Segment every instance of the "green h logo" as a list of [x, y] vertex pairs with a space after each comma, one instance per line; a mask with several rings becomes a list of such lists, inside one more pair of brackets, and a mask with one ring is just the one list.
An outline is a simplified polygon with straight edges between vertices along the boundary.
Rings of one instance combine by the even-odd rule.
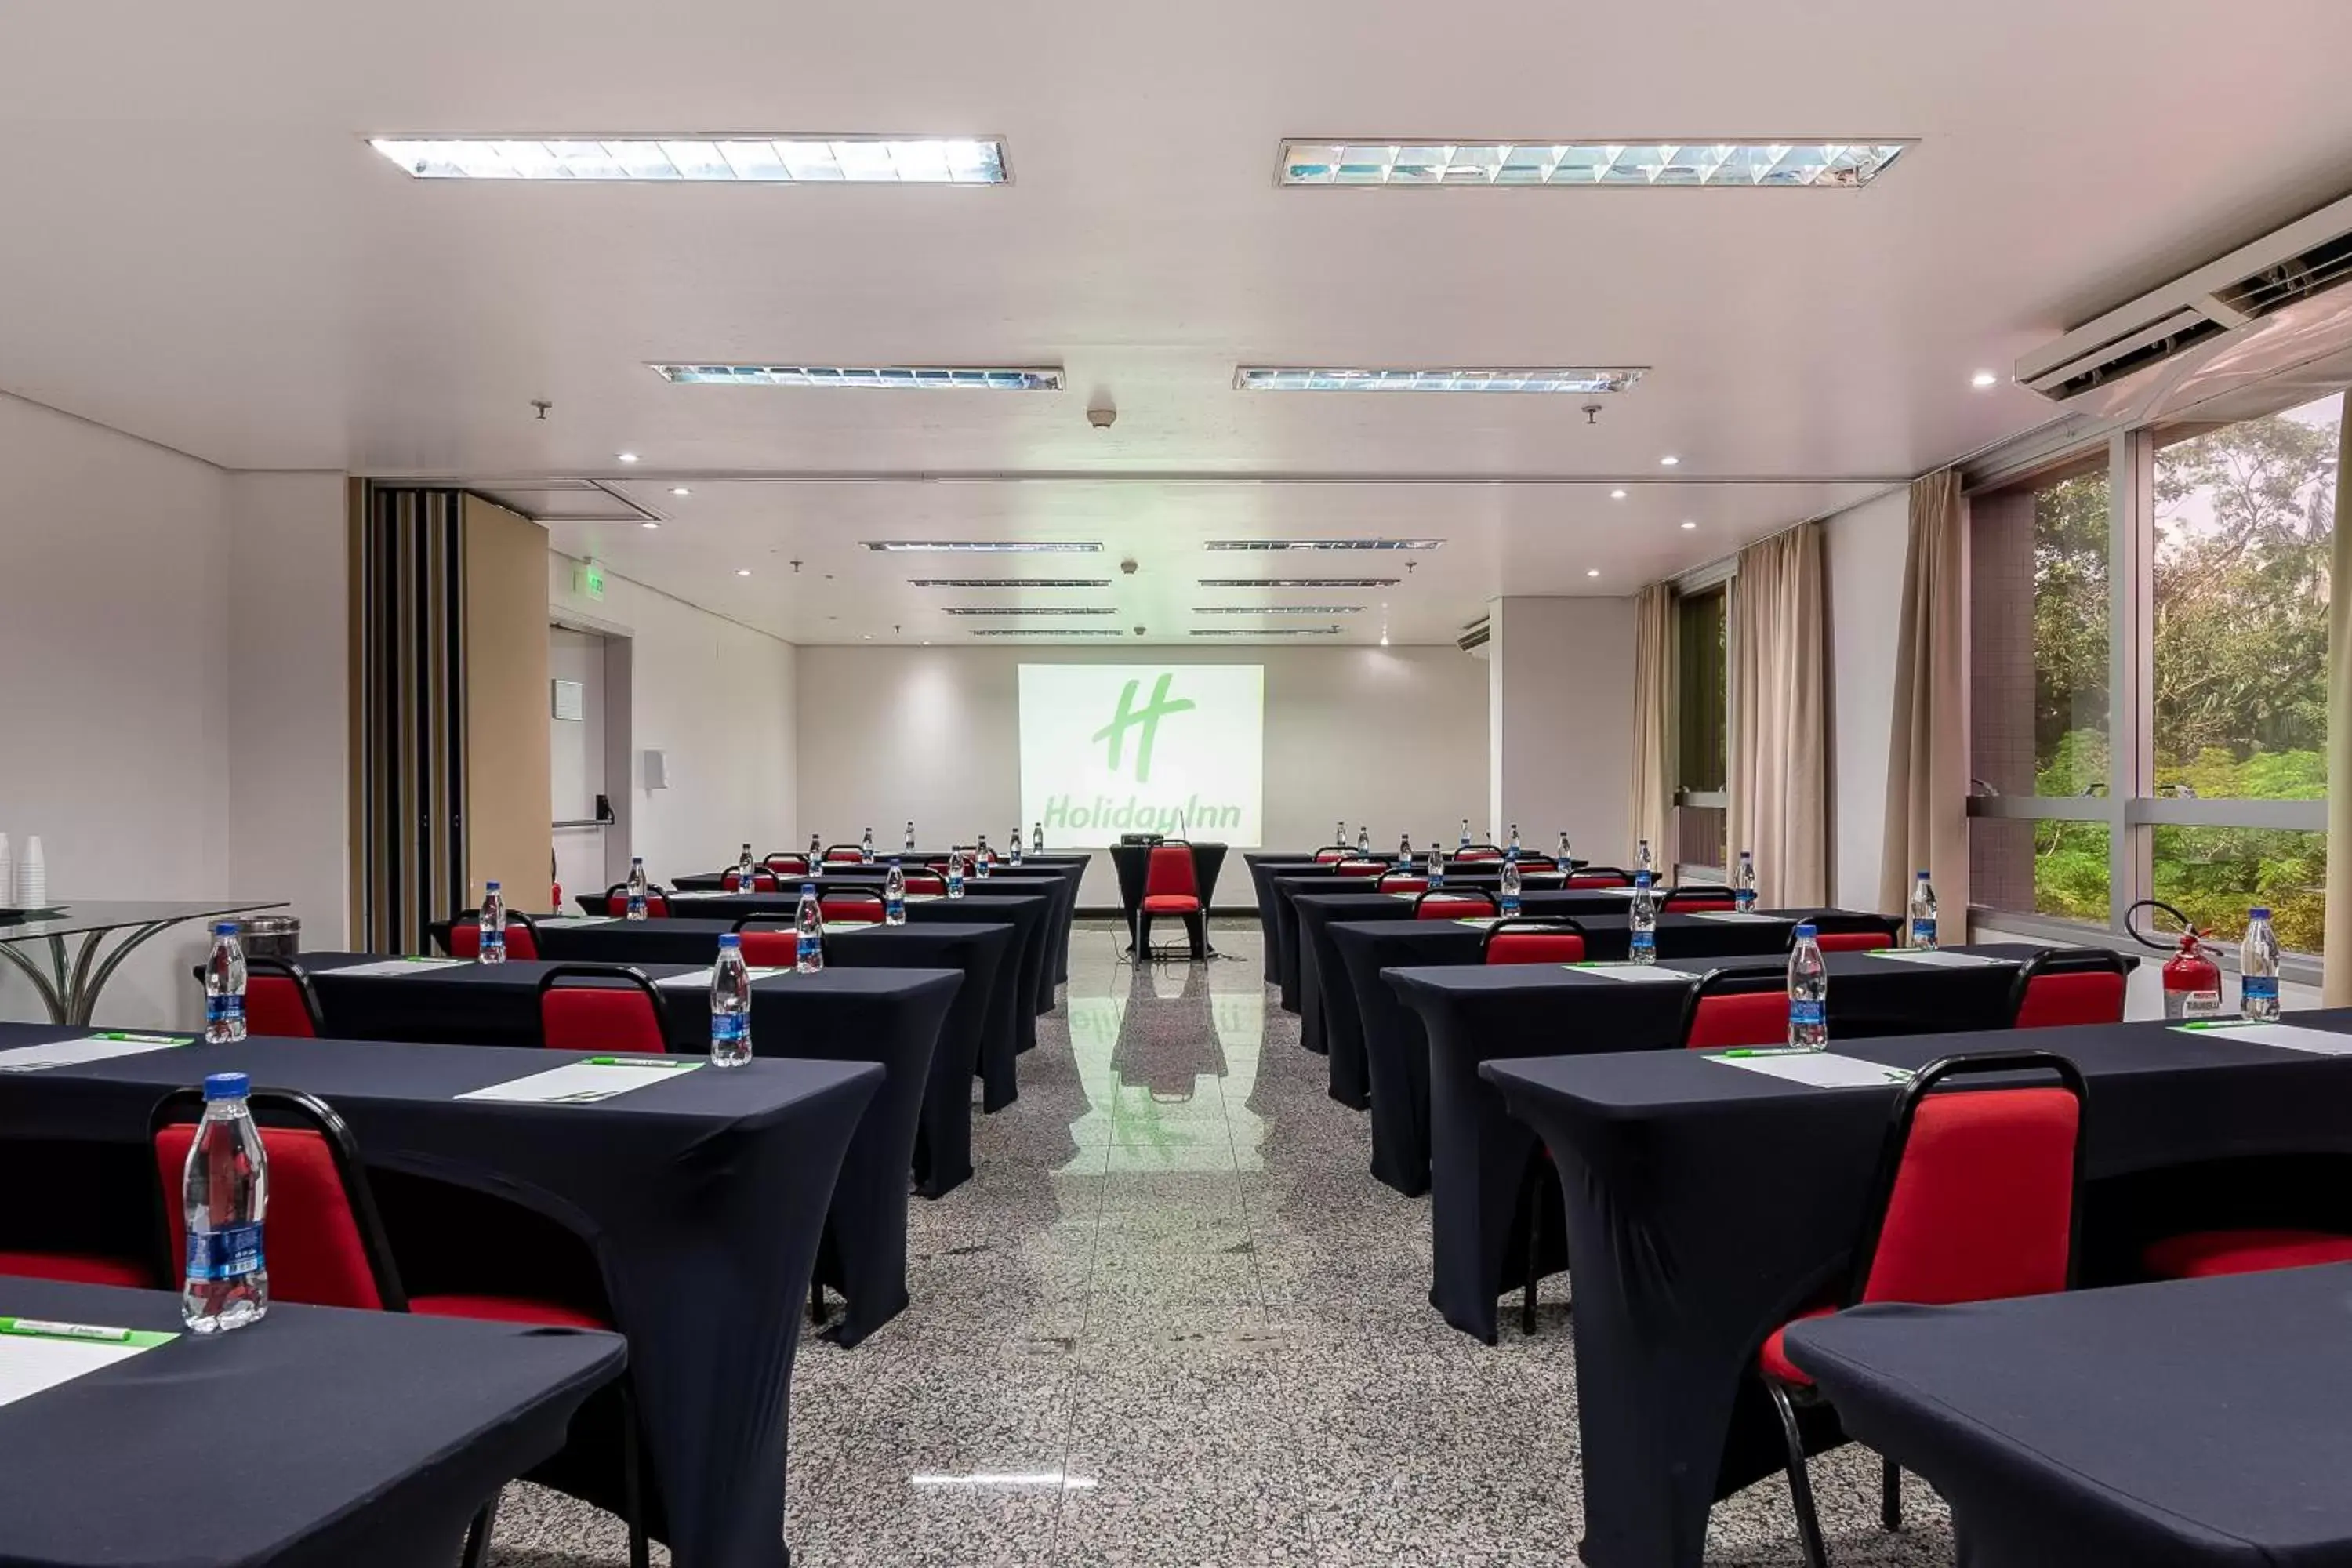
[[1196, 705], [1190, 699], [1168, 699], [1172, 673], [1161, 673], [1157, 679], [1150, 702], [1139, 710], [1135, 707], [1139, 683], [1136, 679], [1127, 681], [1111, 723], [1093, 735], [1092, 740], [1108, 742], [1108, 766], [1115, 771], [1121, 765], [1126, 732], [1132, 728], [1141, 728], [1136, 755], [1136, 779], [1139, 784], [1148, 783], [1158, 721], [1169, 714], [1192, 710]]

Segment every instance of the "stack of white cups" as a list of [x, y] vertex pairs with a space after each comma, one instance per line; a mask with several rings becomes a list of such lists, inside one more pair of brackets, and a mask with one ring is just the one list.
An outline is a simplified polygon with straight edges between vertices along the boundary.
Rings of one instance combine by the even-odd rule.
[[14, 903], [16, 888], [15, 870], [12, 848], [8, 835], [0, 831], [0, 906]]
[[21, 907], [37, 909], [47, 907], [46, 869], [41, 839], [38, 835], [28, 835], [26, 841], [21, 867], [18, 873], [18, 902]]

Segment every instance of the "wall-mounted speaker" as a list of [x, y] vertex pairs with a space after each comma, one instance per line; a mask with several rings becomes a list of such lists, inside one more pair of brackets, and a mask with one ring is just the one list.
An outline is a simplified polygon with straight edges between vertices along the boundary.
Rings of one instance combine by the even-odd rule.
[[670, 787], [669, 770], [666, 752], [659, 749], [647, 749], [643, 752], [643, 784], [646, 789], [654, 790]]

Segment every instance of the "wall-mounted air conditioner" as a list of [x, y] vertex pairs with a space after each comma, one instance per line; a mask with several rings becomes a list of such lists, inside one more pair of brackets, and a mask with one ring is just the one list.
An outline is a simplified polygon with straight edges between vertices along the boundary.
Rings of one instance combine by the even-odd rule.
[[1482, 658], [1487, 657], [1483, 651], [1491, 638], [1490, 616], [1482, 616], [1465, 626], [1456, 638], [1456, 646], [1463, 651]]

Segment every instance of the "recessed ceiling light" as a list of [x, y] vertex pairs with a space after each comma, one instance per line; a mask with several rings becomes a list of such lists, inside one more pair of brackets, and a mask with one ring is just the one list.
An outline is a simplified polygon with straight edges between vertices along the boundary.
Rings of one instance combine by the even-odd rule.
[[993, 627], [990, 628], [971, 628], [969, 635], [982, 637], [1116, 637], [1127, 635], [1118, 628], [1083, 627], [1038, 628], [1015, 627]]
[[1101, 589], [1110, 586], [1109, 579], [1093, 579], [946, 578], [911, 578], [908, 584], [916, 587], [989, 590], [1004, 589]]
[[698, 364], [653, 362], [648, 367], [672, 384], [808, 388], [950, 389], [1013, 391], [1061, 391], [1066, 383], [1060, 367], [816, 366], [755, 364]]
[[570, 181], [705, 182], [766, 184], [834, 183], [1001, 184], [1007, 181], [1001, 139], [859, 137], [835, 138], [751, 135], [714, 137], [456, 138], [372, 137], [369, 145], [415, 178]]
[[1215, 589], [1328, 589], [1384, 588], [1395, 585], [1401, 580], [1393, 577], [1292, 577], [1288, 578], [1220, 578], [1197, 580], [1200, 587]]
[[1678, 456], [1669, 454], [1662, 457], [1659, 460], [1661, 466], [1669, 467], [1678, 466], [1680, 460]]
[[1038, 541], [866, 541], [863, 547], [877, 552], [958, 552], [988, 553], [1037, 552], [1056, 553], [1099, 552], [1103, 546], [1097, 542]]
[[1117, 606], [1067, 606], [1062, 605], [1028, 607], [1004, 605], [1001, 606], [946, 606], [941, 612], [951, 616], [1108, 616], [1117, 614]]
[[1684, 520], [1679, 526], [1685, 531], [1696, 530], [1698, 524], [1693, 520]]
[[641, 529], [651, 531], [657, 531], [661, 526], [658, 521], [647, 520], [640, 522]]
[[1628, 491], [1622, 488], [1612, 489], [1611, 499], [1620, 500], [1627, 499]]
[[684, 498], [690, 496], [692, 492], [688, 487], [671, 487], [668, 492], [673, 497]]
[[1999, 378], [1996, 373], [1989, 370], [1979, 370], [1971, 376], [1971, 385], [1979, 390], [1990, 388], [1998, 384]]
[[751, 569], [744, 568], [742, 569], [737, 569], [736, 574], [739, 577], [750, 577], [752, 574]]
[[1236, 389], [1249, 391], [1313, 391], [1517, 393], [1570, 393], [1587, 395], [1626, 392], [1645, 374], [1646, 367], [1597, 368], [1387, 368], [1238, 367], [1234, 380]]
[[1305, 615], [1326, 616], [1360, 612], [1365, 606], [1358, 605], [1230, 605], [1197, 606], [1194, 613], [1202, 615]]
[[1598, 578], [1601, 574], [1600, 569], [1588, 569], [1586, 575], [1590, 578]]
[[1340, 628], [1334, 626], [1326, 627], [1303, 627], [1290, 626], [1192, 628], [1188, 635], [1198, 637], [1265, 637], [1339, 635]]
[[1726, 188], [1855, 188], [1866, 184], [1915, 142], [1906, 139], [1880, 139], [1867, 142], [1612, 143], [1598, 142], [1479, 142], [1285, 141], [1276, 182], [1283, 185], [1398, 186], [1418, 187], [1502, 185], [1581, 188], [1701, 186]]
[[1206, 542], [1203, 547], [1211, 551], [1250, 551], [1255, 552], [1304, 550], [1330, 551], [1431, 551], [1442, 547], [1445, 541], [1442, 539], [1397, 539], [1367, 538], [1349, 540], [1218, 540]]
[[623, 451], [616, 454], [616, 460], [625, 464], [635, 464], [639, 459], [638, 454], [632, 451]]

